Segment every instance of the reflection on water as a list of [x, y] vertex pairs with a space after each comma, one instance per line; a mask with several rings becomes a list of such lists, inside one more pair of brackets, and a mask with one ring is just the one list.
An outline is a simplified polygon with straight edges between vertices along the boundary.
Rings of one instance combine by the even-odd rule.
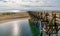
[[[2, 23], [0, 23], [0, 36], [55, 36], [60, 36], [60, 30], [58, 30], [56, 34], [51, 34], [49, 35], [49, 32], [48, 35], [45, 31], [45, 27], [46, 29], [45, 25], [44, 25], [39, 21], [28, 21], [28, 19], [19, 19], [21, 20], [16, 20], [8, 22]], [[60, 26], [57, 27], [60, 28]], [[41, 24], [42, 24], [42, 25], [41, 26]], [[53, 32], [53, 31], [52, 30], [52, 32]]]
[[0, 36], [32, 36], [32, 33], [30, 28], [28, 19], [25, 19], [21, 20], [17, 20], [8, 22], [2, 23], [0, 23]]
[[[49, 25], [47, 28], [45, 23], [40, 21], [36, 21], [30, 20], [30, 25], [32, 29], [32, 31], [34, 35], [32, 36], [60, 36], [60, 26], [56, 25], [57, 26]], [[40, 35], [39, 33], [40, 31]], [[49, 28], [49, 29], [48, 30], [48, 28]], [[36, 31], [36, 29], [37, 29], [37, 30]], [[48, 31], [48, 32], [47, 33], [47, 31]], [[37, 35], [37, 33], [38, 33], [38, 34]]]
[[18, 34], [19, 30], [18, 32], [19, 28], [19, 27], [17, 23], [19, 23], [15, 21], [13, 26], [12, 35], [15, 36], [19, 36], [19, 32]]
[[40, 21], [35, 21], [29, 20], [29, 21], [31, 28], [33, 36], [40, 36]]

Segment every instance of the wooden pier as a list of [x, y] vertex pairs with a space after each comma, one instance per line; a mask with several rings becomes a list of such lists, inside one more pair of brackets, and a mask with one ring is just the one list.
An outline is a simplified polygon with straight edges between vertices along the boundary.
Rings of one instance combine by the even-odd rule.
[[[41, 25], [43, 25], [41, 27], [45, 29], [45, 33], [50, 35], [47, 36], [52, 36], [52, 34], [56, 34], [56, 36], [59, 36], [57, 35], [59, 30], [60, 30], [60, 28], [57, 27], [60, 26], [60, 12], [53, 11], [51, 12], [44, 12], [46, 11], [40, 12], [28, 11], [29, 14], [31, 18], [31, 20], [36, 21], [41, 21]], [[47, 28], [44, 28], [44, 24], [46, 27]], [[42, 28], [42, 30], [43, 30], [43, 29]], [[46, 35], [45, 34], [45, 36], [46, 36]]]

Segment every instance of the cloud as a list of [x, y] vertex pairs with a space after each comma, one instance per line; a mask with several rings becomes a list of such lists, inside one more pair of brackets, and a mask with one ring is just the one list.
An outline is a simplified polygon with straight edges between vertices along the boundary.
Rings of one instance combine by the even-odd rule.
[[[0, 0], [0, 10], [16, 10], [16, 9], [20, 10], [24, 9], [22, 10], [29, 10], [36, 9], [34, 10], [40, 9], [41, 11], [41, 8], [44, 10], [44, 9], [46, 10], [50, 9], [49, 10], [53, 9], [52, 10], [55, 8], [55, 10], [58, 10], [60, 7], [59, 8], [60, 4], [59, 6], [60, 0], [48, 0], [50, 1], [46, 0], [37, 0], [39, 1], [35, 0], [22, 0], [24, 1], [20, 0]], [[56, 7], [52, 7], [54, 8], [50, 7], [42, 7], [40, 6], [58, 6]], [[38, 7], [40, 8], [35, 8]], [[23, 9], [23, 7], [24, 7], [24, 8]]]
[[9, 9], [10, 8], [19, 8], [19, 2], [15, 0], [11, 1], [13, 0], [1, 0], [0, 3], [0, 8], [1, 8], [5, 7]]
[[60, 6], [60, 5], [58, 5], [60, 2], [59, 0], [48, 0], [50, 1], [46, 0], [36, 0], [38, 1], [34, 0], [35, 1], [30, 0], [33, 2], [25, 1], [27, 2], [23, 1], [22, 0], [22, 5], [26, 5], [33, 6]]
[[25, 1], [27, 0], [24, 1], [21, 1], [21, 5], [33, 6], [40, 6], [44, 4], [44, 1], [39, 0], [41, 1], [33, 0]]

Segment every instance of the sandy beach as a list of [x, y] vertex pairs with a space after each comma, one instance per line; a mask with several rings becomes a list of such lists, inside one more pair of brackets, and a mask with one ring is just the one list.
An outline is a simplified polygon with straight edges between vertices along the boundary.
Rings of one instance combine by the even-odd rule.
[[1, 20], [0, 23], [2, 23], [12, 21], [18, 20], [27, 19], [31, 19], [28, 17], [24, 18], [19, 18], [13, 19]]
[[20, 12], [16, 13], [7, 13], [9, 14], [5, 13], [0, 13], [0, 23], [6, 22], [18, 19], [25, 19], [30, 18], [29, 14], [26, 12], [18, 13]]

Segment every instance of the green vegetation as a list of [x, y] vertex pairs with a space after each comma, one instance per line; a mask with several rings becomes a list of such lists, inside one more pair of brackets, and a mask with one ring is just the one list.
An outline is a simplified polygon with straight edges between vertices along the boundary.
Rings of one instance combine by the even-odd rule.
[[16, 13], [13, 12], [8, 12], [4, 13], [0, 13], [0, 15], [11, 15]]
[[31, 20], [29, 20], [30, 25], [33, 35], [34, 36], [40, 36], [40, 32], [36, 26], [35, 26], [33, 21]]

